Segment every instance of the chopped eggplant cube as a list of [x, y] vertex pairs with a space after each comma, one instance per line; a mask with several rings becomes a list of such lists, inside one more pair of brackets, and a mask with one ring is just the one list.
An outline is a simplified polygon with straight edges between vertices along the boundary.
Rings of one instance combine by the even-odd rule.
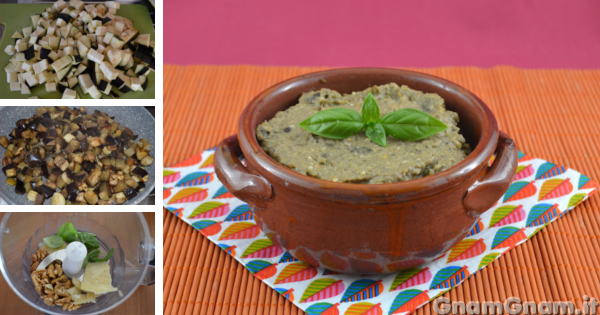
[[124, 85], [118, 90], [121, 91], [123, 93], [127, 93], [131, 91], [131, 88], [127, 87], [129, 86]]
[[116, 87], [118, 88], [124, 85], [124, 81], [118, 77], [117, 78], [111, 81], [111, 84]]
[[142, 85], [142, 89], [145, 90], [147, 89], [148, 83], [149, 80], [147, 78], [144, 83]]
[[106, 18], [102, 19], [102, 24], [105, 25], [111, 21], [113, 21], [108, 17], [104, 17]]
[[150, 69], [147, 67], [143, 67], [141, 70], [136, 73], [138, 76], [143, 75]]
[[109, 83], [107, 81], [103, 80], [102, 79], [98, 85], [98, 89], [101, 91], [104, 91], [107, 87]]
[[25, 52], [25, 57], [27, 61], [31, 60], [35, 58], [35, 50], [34, 45], [31, 45]]
[[66, 14], [62, 13], [58, 15], [58, 19], [59, 18], [66, 22], [67, 23], [69, 23], [71, 21], [72, 17], [68, 14]]

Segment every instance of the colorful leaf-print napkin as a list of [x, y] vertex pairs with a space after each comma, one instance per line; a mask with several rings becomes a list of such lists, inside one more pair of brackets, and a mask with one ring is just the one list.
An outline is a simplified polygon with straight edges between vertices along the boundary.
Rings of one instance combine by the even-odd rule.
[[[214, 148], [163, 170], [163, 187], [164, 206], [237, 259], [256, 276], [310, 315], [336, 314], [335, 309], [341, 314], [402, 314], [412, 311], [457, 285], [511, 249], [525, 241], [547, 225], [586, 199], [596, 190], [597, 184], [586, 176], [571, 169], [519, 153], [519, 165], [513, 183], [496, 205], [483, 214], [468, 236], [438, 259], [414, 268], [390, 274], [365, 276], [340, 274], [324, 269], [313, 267], [296, 259], [271, 242], [255, 223], [249, 206], [230, 194], [215, 176], [213, 162]], [[337, 260], [337, 264], [349, 263]]]

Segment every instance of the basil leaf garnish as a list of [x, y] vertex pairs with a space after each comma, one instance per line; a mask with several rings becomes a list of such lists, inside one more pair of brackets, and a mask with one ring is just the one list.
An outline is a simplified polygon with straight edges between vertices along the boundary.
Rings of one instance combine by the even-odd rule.
[[344, 108], [334, 108], [318, 112], [299, 124], [300, 127], [314, 134], [328, 138], [341, 140], [346, 138], [365, 129], [366, 136], [374, 142], [386, 148], [386, 136], [390, 135], [400, 140], [407, 141], [416, 141], [421, 140], [447, 129], [447, 126], [439, 120], [423, 112], [413, 109], [401, 109], [387, 114], [380, 118], [380, 113], [379, 106], [370, 92], [365, 99], [362, 109], [362, 115], [356, 111]]
[[365, 124], [362, 120], [360, 113], [353, 110], [342, 108], [337, 108], [320, 111], [300, 123], [299, 126], [309, 131], [314, 134], [333, 139], [344, 139], [354, 134], [359, 132], [364, 128]]
[[371, 93], [370, 94], [369, 92], [364, 101], [362, 109], [362, 117], [363, 121], [367, 123], [371, 122], [375, 122], [380, 118], [380, 114], [379, 107]]
[[437, 133], [447, 129], [447, 127], [444, 123], [425, 113], [414, 109], [407, 109], [398, 110], [385, 115], [379, 120], [386, 132], [388, 134], [398, 139], [406, 141], [417, 141], [431, 136]]
[[386, 135], [385, 131], [383, 127], [380, 123], [376, 123], [376, 124], [368, 126], [365, 131], [367, 137], [374, 142], [380, 145], [381, 146], [386, 147]]

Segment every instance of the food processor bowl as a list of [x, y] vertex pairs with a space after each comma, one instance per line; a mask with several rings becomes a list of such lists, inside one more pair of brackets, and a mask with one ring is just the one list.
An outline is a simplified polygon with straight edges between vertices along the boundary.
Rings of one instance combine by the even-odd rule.
[[[154, 283], [154, 241], [142, 213], [26, 213], [6, 213], [0, 225], [0, 270], [9, 285], [19, 297], [33, 307], [47, 314], [98, 314], [106, 312], [118, 306], [134, 293], [139, 285], [150, 285]], [[63, 311], [60, 306], [47, 306], [35, 289], [31, 277], [30, 267], [32, 260], [32, 256], [37, 250], [44, 237], [56, 235], [59, 228], [66, 222], [71, 222], [78, 232], [86, 232], [96, 234], [101, 246], [100, 251], [105, 253], [114, 247], [114, 252], [109, 262], [112, 280], [112, 286], [119, 290], [98, 297], [95, 304], [83, 304], [80, 309], [73, 311]]]

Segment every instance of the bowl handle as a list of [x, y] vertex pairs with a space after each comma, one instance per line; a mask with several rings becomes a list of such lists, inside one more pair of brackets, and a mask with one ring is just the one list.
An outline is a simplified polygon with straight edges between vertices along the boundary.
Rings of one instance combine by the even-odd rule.
[[243, 165], [238, 157], [243, 155], [237, 135], [233, 135], [223, 140], [217, 147], [215, 154], [215, 171], [218, 178], [234, 196], [259, 208], [265, 208], [267, 201], [271, 199], [273, 193], [271, 184], [262, 176], [250, 173], [247, 168]]
[[496, 156], [495, 160], [484, 176], [473, 184], [469, 189], [463, 200], [463, 204], [468, 214], [476, 217], [483, 213], [493, 206], [507, 190], [511, 183], [516, 171], [518, 163], [518, 157], [516, 148], [513, 140], [504, 132], [500, 131], [496, 149]]

